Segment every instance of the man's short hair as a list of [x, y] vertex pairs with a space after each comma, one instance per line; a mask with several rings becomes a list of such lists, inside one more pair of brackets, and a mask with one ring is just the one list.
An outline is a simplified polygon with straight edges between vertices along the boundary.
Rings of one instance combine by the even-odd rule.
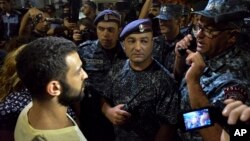
[[75, 51], [76, 53], [76, 45], [72, 42], [68, 40], [63, 38], [53, 37], [46, 37], [44, 38], [39, 38], [27, 44], [25, 48], [17, 55], [16, 60], [16, 65], [17, 73], [19, 77], [24, 84], [31, 92], [33, 98], [45, 98], [41, 95], [46, 92], [46, 87], [48, 83], [52, 80], [56, 80], [60, 81], [65, 79], [68, 68], [65, 58], [67, 55]]
[[96, 10], [97, 8], [96, 4], [92, 1], [87, 1], [83, 4], [85, 4], [89, 5], [92, 9]]

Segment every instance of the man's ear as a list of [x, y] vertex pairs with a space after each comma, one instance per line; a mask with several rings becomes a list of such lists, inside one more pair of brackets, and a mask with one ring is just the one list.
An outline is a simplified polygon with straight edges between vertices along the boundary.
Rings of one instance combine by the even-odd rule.
[[125, 43], [124, 39], [122, 42], [121, 40], [121, 44], [124, 51], [125, 49], [125, 45], [124, 41]]
[[234, 30], [228, 32], [230, 32], [229, 35], [229, 41], [228, 41], [230, 45], [231, 45], [235, 44], [236, 40], [237, 40], [238, 36], [240, 33], [240, 31], [236, 29]]
[[49, 95], [54, 96], [59, 96], [60, 95], [62, 90], [61, 91], [61, 86], [59, 81], [50, 81], [47, 85], [46, 90]]

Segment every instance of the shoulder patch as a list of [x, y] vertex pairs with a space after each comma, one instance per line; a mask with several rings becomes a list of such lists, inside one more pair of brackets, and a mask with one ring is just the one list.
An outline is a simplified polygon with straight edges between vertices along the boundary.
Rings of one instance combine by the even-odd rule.
[[86, 41], [82, 43], [78, 46], [78, 48], [82, 48], [88, 46], [89, 46], [95, 43], [95, 41], [87, 40], [89, 41]]
[[90, 59], [84, 58], [84, 59], [87, 65], [88, 64], [104, 64], [104, 61], [100, 59]]
[[230, 98], [235, 100], [239, 100], [245, 103], [248, 98], [247, 91], [247, 90], [237, 85], [233, 85], [235, 86], [231, 86], [224, 88], [225, 98], [225, 99], [229, 99]]

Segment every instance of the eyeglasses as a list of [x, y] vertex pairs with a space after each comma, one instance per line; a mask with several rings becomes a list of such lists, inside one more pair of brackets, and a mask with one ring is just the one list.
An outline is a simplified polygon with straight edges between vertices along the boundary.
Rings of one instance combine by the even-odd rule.
[[193, 30], [195, 33], [193, 34], [197, 35], [197, 34], [200, 30], [203, 31], [204, 35], [208, 37], [209, 38], [213, 38], [218, 35], [222, 32], [227, 30], [231, 30], [234, 28], [220, 28], [214, 29], [216, 28], [211, 28], [204, 26], [202, 26], [199, 24], [193, 26]]

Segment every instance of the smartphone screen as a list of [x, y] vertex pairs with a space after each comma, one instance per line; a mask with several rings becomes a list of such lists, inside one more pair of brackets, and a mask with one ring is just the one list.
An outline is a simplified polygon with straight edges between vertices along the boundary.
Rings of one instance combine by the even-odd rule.
[[203, 128], [211, 126], [214, 124], [213, 117], [212, 119], [210, 108], [206, 107], [207, 108], [201, 108], [186, 112], [182, 113], [181, 116], [181, 125], [183, 130], [185, 131], [189, 131]]

